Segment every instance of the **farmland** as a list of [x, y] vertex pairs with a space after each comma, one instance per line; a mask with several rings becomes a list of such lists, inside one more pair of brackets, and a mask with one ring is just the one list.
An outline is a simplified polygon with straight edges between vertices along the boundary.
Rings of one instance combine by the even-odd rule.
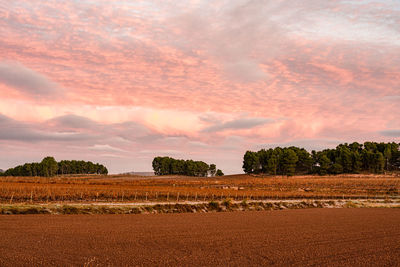
[[[0, 241], [0, 265], [81, 266], [169, 265], [176, 266], [188, 265], [239, 266], [263, 265], [282, 266], [314, 265], [343, 266], [379, 265], [395, 266], [400, 263], [398, 221], [400, 217], [400, 178], [397, 174], [380, 175], [296, 176], [291, 177], [243, 175], [216, 177], [161, 176], [99, 175], [41, 177], [1, 177], [0, 182], [0, 226], [2, 237]], [[57, 216], [47, 216], [43, 214], [57, 214]]]
[[330, 176], [299, 176], [289, 177], [275, 176], [231, 175], [221, 177], [204, 178], [180, 176], [165, 176], [147, 177], [122, 175], [108, 176], [61, 176], [49, 178], [39, 177], [1, 177], [0, 182], [0, 203], [34, 203], [71, 202], [89, 203], [96, 202], [114, 203], [135, 202], [167, 202], [208, 201], [230, 199], [237, 201], [245, 200], [294, 199], [398, 199], [400, 192], [400, 177], [395, 175], [352, 175]]
[[398, 266], [400, 262], [400, 240], [398, 224], [400, 217], [400, 209], [305, 209], [263, 212], [243, 212], [192, 214], [102, 215], [49, 216], [31, 215], [0, 216], [0, 230], [2, 237], [0, 241], [0, 266], [170, 266], [359, 266]]

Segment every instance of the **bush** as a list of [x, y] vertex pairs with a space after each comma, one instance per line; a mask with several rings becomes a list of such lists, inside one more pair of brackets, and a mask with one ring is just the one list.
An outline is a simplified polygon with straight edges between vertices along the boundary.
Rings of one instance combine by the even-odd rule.
[[231, 207], [232, 205], [232, 199], [228, 198], [228, 199], [223, 200], [222, 205], [223, 205], [227, 208]]
[[209, 201], [209, 208], [212, 210], [219, 210], [220, 208], [219, 203], [215, 201], [211, 201], [210, 203]]
[[62, 213], [65, 214], [77, 214], [79, 213], [79, 209], [77, 207], [71, 206], [63, 206], [62, 209]]

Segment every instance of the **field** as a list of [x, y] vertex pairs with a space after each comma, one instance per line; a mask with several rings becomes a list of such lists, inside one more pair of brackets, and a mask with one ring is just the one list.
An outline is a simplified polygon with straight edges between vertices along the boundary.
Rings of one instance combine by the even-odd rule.
[[100, 202], [104, 203], [147, 202], [182, 202], [193, 201], [197, 202], [230, 199], [238, 201], [245, 200], [265, 200], [274, 199], [278, 200], [295, 199], [398, 199], [400, 192], [400, 177], [395, 175], [358, 175], [336, 176], [311, 176], [279, 177], [240, 175], [232, 175], [219, 178], [198, 178], [179, 176], [146, 177], [136, 176], [89, 176], [44, 178], [36, 177], [0, 177], [0, 202], [9, 204], [16, 203], [67, 203], [72, 202], [87, 203]]
[[61, 215], [57, 216], [31, 215], [0, 216], [0, 266], [168, 266], [261, 266], [396, 266], [400, 265], [400, 233], [399, 229], [400, 209], [304, 209], [266, 212], [245, 212], [182, 214], [114, 215]]
[[[233, 175], [217, 178], [205, 178], [177, 176], [148, 177], [134, 176], [86, 176], [45, 178], [35, 177], [1, 177], [0, 182], [0, 214], [25, 214], [21, 215], [0, 215], [0, 266], [147, 266], [151, 265], [242, 266], [266, 265], [285, 266], [398, 266], [400, 262], [400, 233], [398, 227], [400, 216], [400, 177], [393, 175], [372, 175], [269, 177], [242, 175]], [[364, 209], [351, 209], [354, 207], [369, 207]], [[60, 214], [54, 216], [36, 214]], [[216, 211], [243, 211], [239, 212], [220, 212]], [[393, 207], [383, 209], [373, 207]]]

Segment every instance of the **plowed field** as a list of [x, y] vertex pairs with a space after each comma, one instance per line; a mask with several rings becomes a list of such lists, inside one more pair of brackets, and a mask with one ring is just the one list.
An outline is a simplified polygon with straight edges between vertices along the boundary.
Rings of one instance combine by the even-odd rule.
[[263, 212], [239, 212], [196, 214], [119, 215], [30, 215], [0, 216], [0, 266], [126, 266], [145, 265], [238, 266], [265, 265], [290, 266], [400, 266], [400, 209], [306, 209]]

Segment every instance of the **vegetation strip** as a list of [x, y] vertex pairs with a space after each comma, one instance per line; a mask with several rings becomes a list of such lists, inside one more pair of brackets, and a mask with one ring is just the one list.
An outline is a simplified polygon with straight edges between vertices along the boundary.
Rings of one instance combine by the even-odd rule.
[[377, 207], [400, 208], [400, 202], [387, 201], [364, 201], [360, 200], [346, 201], [340, 200], [336, 201], [332, 200], [326, 201], [281, 201], [277, 202], [267, 201], [249, 201], [235, 202], [230, 199], [226, 199], [222, 201], [211, 201], [207, 203], [189, 203], [179, 204], [181, 203], [159, 204], [117, 204], [113, 205], [109, 203], [97, 204], [70, 204], [66, 205], [62, 204], [16, 204], [12, 205], [6, 204], [0, 205], [0, 214], [6, 215], [21, 214], [146, 214], [169, 213], [199, 213], [216, 212], [239, 211], [261, 211], [274, 210], [293, 209], [316, 208], [350, 208]]

